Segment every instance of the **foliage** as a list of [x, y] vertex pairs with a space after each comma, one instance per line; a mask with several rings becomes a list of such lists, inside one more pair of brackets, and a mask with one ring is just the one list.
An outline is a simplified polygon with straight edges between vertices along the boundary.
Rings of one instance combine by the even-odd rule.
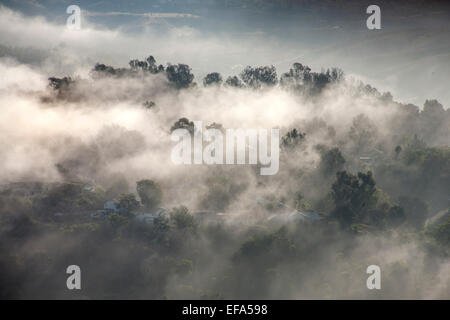
[[248, 87], [256, 89], [260, 88], [263, 86], [271, 86], [276, 85], [278, 81], [277, 78], [277, 74], [274, 66], [254, 67], [248, 66], [241, 72], [240, 76], [242, 80]]
[[322, 151], [321, 155], [320, 166], [320, 171], [326, 176], [332, 175], [336, 174], [337, 171], [341, 171], [344, 167], [346, 161], [345, 160], [339, 148], [333, 148], [331, 149]]
[[51, 212], [64, 211], [73, 212], [88, 209], [96, 209], [102, 206], [104, 199], [104, 195], [96, 191], [92, 192], [84, 188], [82, 183], [65, 183], [64, 184], [58, 185], [52, 188], [39, 199], [36, 200], [39, 208], [43, 211], [47, 210]]
[[231, 87], [240, 88], [244, 87], [244, 84], [241, 79], [236, 76], [229, 76], [226, 80], [226, 81], [225, 85]]
[[305, 140], [306, 134], [300, 132], [295, 128], [290, 131], [284, 136], [282, 137], [281, 144], [283, 147], [292, 149], [297, 147], [299, 145]]
[[174, 227], [181, 230], [193, 230], [196, 228], [196, 224], [194, 218], [189, 212], [188, 208], [184, 206], [179, 206], [181, 207], [173, 208], [173, 209], [170, 214], [170, 220]]
[[142, 203], [147, 209], [152, 210], [156, 209], [160, 205], [162, 201], [163, 195], [162, 190], [159, 184], [152, 180], [147, 179], [141, 180], [137, 182], [137, 191]]
[[186, 129], [192, 135], [193, 135], [195, 130], [195, 126], [193, 122], [186, 118], [181, 118], [175, 122], [172, 126], [170, 130], [172, 132], [178, 129]]
[[336, 173], [337, 180], [332, 186], [332, 194], [336, 208], [332, 215], [341, 223], [342, 227], [347, 227], [356, 222], [363, 215], [363, 211], [367, 210], [373, 206], [374, 194], [376, 190], [374, 180], [371, 172], [363, 173], [359, 172], [357, 176], [354, 175], [345, 171], [340, 171]]
[[191, 73], [191, 69], [188, 65], [184, 64], [179, 64], [173, 65], [169, 64], [166, 68], [166, 72], [167, 78], [175, 87], [179, 89], [183, 88], [187, 88], [192, 85], [192, 82], [195, 76]]
[[449, 209], [445, 218], [442, 222], [436, 225], [429, 227], [425, 230], [426, 235], [427, 235], [433, 238], [438, 242], [444, 246], [448, 248], [450, 244], [450, 209]]
[[125, 214], [131, 214], [136, 210], [138, 209], [140, 205], [136, 198], [134, 194], [130, 193], [126, 194], [123, 194], [119, 197], [118, 202], [118, 206], [119, 210]]
[[205, 87], [213, 85], [221, 85], [222, 81], [222, 77], [219, 73], [215, 72], [214, 72], [206, 75], [203, 80], [203, 84]]
[[344, 73], [341, 69], [335, 68], [329, 69], [326, 71], [318, 73], [314, 72], [311, 72], [311, 68], [296, 62], [288, 72], [281, 74], [280, 82], [283, 87], [302, 93], [314, 95], [319, 93], [329, 85], [335, 83], [342, 81], [344, 78]]

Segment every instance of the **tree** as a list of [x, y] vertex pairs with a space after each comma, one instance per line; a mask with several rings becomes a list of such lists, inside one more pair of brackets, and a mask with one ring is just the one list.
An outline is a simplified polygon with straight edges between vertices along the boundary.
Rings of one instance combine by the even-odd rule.
[[214, 122], [209, 125], [206, 125], [206, 129], [216, 129], [222, 132], [225, 132], [225, 130], [222, 124]]
[[339, 148], [333, 148], [329, 150], [327, 150], [322, 152], [321, 157], [320, 166], [320, 170], [324, 175], [328, 176], [334, 174], [338, 171], [342, 170], [346, 161], [345, 160], [340, 151]]
[[75, 83], [75, 79], [74, 81], [71, 77], [55, 78], [57, 77], [51, 77], [47, 80], [49, 80], [49, 87], [53, 89], [57, 94], [57, 98], [67, 98], [70, 92], [69, 90], [72, 88]]
[[161, 187], [155, 182], [151, 180], [145, 179], [147, 180], [141, 180], [137, 182], [137, 191], [142, 203], [147, 209], [152, 210], [156, 209], [162, 201], [163, 195]]
[[128, 194], [123, 194], [119, 197], [118, 202], [118, 207], [121, 212], [128, 215], [129, 214], [133, 213], [135, 210], [139, 208], [139, 203], [136, 198], [134, 194], [130, 193], [126, 193]]
[[94, 79], [106, 77], [118, 77], [128, 75], [128, 76], [132, 74], [129, 69], [123, 68], [114, 68], [114, 67], [103, 64], [97, 63], [91, 71], [91, 74]]
[[215, 85], [220, 86], [223, 80], [222, 79], [222, 75], [221, 77], [220, 73], [214, 72], [212, 73], [207, 74], [203, 80], [203, 84], [206, 88], [208, 86]]
[[281, 76], [280, 81], [281, 85], [285, 87], [290, 87], [294, 89], [299, 89], [305, 86], [306, 83], [309, 82], [311, 69], [307, 66], [304, 66], [300, 63], [294, 63], [292, 67], [289, 72], [285, 73]]
[[195, 127], [193, 122], [186, 118], [181, 118], [173, 124], [170, 130], [172, 132], [177, 129], [185, 129], [189, 131], [191, 135], [193, 135], [195, 130]]
[[301, 90], [307, 92], [311, 94], [317, 94], [321, 92], [327, 85], [341, 81], [344, 77], [344, 72], [338, 68], [334, 68], [328, 69], [319, 73], [311, 72], [311, 69], [307, 66], [305, 66], [300, 63], [294, 63], [292, 67], [288, 72], [283, 74], [280, 79], [280, 82], [282, 86], [294, 89], [295, 90]]
[[[344, 71], [338, 68], [330, 68], [332, 69], [327, 69], [327, 70], [326, 74], [329, 80], [329, 82], [338, 82], [344, 79]], [[388, 96], [391, 94], [389, 92], [385, 94]]]
[[104, 200], [101, 193], [96, 192], [92, 192], [83, 188], [83, 185], [78, 183], [64, 183], [48, 190], [39, 201], [42, 211], [51, 212], [59, 211], [64, 212], [69, 212], [83, 210], [93, 210], [101, 206]]
[[244, 83], [249, 87], [256, 89], [260, 88], [264, 85], [267, 86], [271, 86], [276, 85], [278, 81], [275, 67], [273, 66], [268, 66], [252, 68], [251, 66], [247, 66], [241, 73], [240, 76]]
[[436, 240], [437, 242], [441, 244], [448, 250], [450, 243], [450, 210], [449, 208], [445, 217], [436, 225], [432, 225], [428, 227], [427, 226], [426, 235], [430, 236]]
[[157, 66], [155, 58], [153, 56], [149, 56], [146, 60], [147, 61], [141, 61], [136, 59], [132, 60], [129, 62], [130, 68], [134, 71], [139, 71], [148, 72], [154, 74], [158, 73], [160, 71], [158, 66]]
[[195, 229], [196, 226], [194, 218], [189, 212], [188, 208], [184, 206], [179, 206], [181, 207], [173, 208], [170, 214], [170, 218], [174, 226], [178, 229], [186, 230], [187, 229]]
[[353, 145], [355, 152], [364, 152], [369, 151], [374, 144], [378, 133], [376, 127], [373, 123], [365, 114], [360, 114], [354, 118], [348, 136]]
[[290, 131], [288, 131], [286, 135], [282, 138], [281, 145], [286, 148], [294, 148], [299, 145], [305, 140], [306, 134], [300, 132], [295, 128]]
[[238, 76], [232, 76], [234, 77], [229, 76], [226, 80], [225, 85], [231, 87], [241, 88], [245, 86], [244, 85], [240, 78], [236, 77]]
[[443, 105], [436, 100], [436, 99], [432, 99], [430, 100], [426, 100], [424, 104], [424, 107], [422, 113], [425, 114], [433, 114], [442, 115], [445, 111]]
[[114, 228], [118, 228], [128, 223], [129, 221], [129, 217], [115, 213], [108, 217], [110, 223]]
[[338, 171], [336, 175], [338, 180], [332, 185], [332, 196], [335, 204], [335, 208], [333, 215], [340, 223], [344, 227], [348, 227], [353, 223], [357, 222], [360, 217], [364, 216], [364, 212], [373, 205], [374, 198], [374, 194], [376, 190], [375, 186], [375, 182], [370, 171], [363, 173], [359, 172], [357, 176], [354, 175], [345, 171]]
[[51, 77], [47, 80], [49, 80], [49, 86], [53, 89], [57, 90], [66, 89], [71, 84], [75, 81], [70, 77], [57, 78], [55, 77]]
[[166, 71], [167, 78], [175, 87], [179, 89], [182, 88], [187, 88], [191, 85], [194, 78], [194, 76], [191, 72], [191, 68], [188, 65], [184, 64], [178, 64], [174, 65], [168, 64]]
[[167, 216], [163, 215], [160, 215], [156, 216], [153, 222], [153, 227], [155, 231], [163, 233], [170, 229], [169, 219]]
[[148, 109], [149, 110], [155, 107], [156, 105], [157, 104], [153, 101], [145, 101], [143, 104], [144, 108]]
[[155, 73], [159, 72], [156, 62], [155, 58], [153, 56], [149, 56], [146, 60], [148, 64], [148, 71], [152, 72], [150, 73]]
[[132, 70], [139, 71], [137, 70], [147, 71], [148, 69], [148, 63], [144, 61], [140, 61], [136, 59], [129, 61], [129, 64]]

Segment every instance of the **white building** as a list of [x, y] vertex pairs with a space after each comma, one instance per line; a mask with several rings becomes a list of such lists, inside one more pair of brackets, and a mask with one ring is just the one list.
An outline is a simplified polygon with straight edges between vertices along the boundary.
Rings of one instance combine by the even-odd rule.
[[140, 223], [153, 224], [155, 219], [158, 218], [162, 217], [163, 218], [168, 219], [169, 216], [167, 210], [163, 208], [157, 208], [154, 213], [143, 213], [139, 214], [135, 217], [135, 221], [136, 221]]
[[103, 208], [105, 209], [103, 210], [108, 210], [114, 212], [119, 212], [118, 203], [116, 200], [107, 200], [104, 204]]

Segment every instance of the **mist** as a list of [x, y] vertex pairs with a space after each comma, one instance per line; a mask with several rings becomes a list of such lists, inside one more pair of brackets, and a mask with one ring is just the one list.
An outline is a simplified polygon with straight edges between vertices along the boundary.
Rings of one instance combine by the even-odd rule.
[[[84, 21], [83, 29], [75, 32], [39, 16], [30, 17], [5, 7], [0, 7], [0, 49], [6, 52], [0, 59], [0, 160], [0, 230], [2, 257], [0, 261], [0, 297], [8, 299], [131, 299], [450, 299], [450, 269], [448, 245], [450, 170], [450, 108], [442, 90], [433, 90], [420, 103], [398, 99], [388, 80], [380, 90], [367, 77], [319, 63], [339, 61], [339, 54], [329, 60], [322, 58], [276, 63], [294, 47], [275, 37], [242, 39], [243, 35], [212, 35], [191, 26], [178, 26], [162, 31], [144, 27], [142, 33], [131, 34]], [[281, 130], [279, 172], [272, 176], [260, 176], [258, 165], [176, 165], [171, 162], [172, 128], [199, 120], [207, 127]], [[74, 263], [83, 269], [83, 291], [67, 291], [65, 268]], [[368, 265], [380, 265], [382, 272], [382, 290], [367, 290]], [[114, 199], [127, 208], [102, 219], [92, 219], [92, 213], [104, 209], [104, 202]], [[135, 219], [141, 214], [155, 211], [158, 206], [169, 212], [148, 225]], [[280, 218], [291, 212], [314, 213], [320, 221], [304, 219], [281, 222]], [[439, 86], [448, 87], [448, 80], [421, 81], [421, 93]], [[205, 76], [213, 72], [222, 73], [220, 81], [207, 83]], [[141, 191], [139, 181], [143, 181], [150, 186], [150, 191]], [[149, 64], [133, 67], [132, 58]], [[240, 85], [227, 80], [236, 75]], [[180, 68], [180, 63], [187, 64], [188, 72]], [[271, 70], [266, 78], [257, 75]]]

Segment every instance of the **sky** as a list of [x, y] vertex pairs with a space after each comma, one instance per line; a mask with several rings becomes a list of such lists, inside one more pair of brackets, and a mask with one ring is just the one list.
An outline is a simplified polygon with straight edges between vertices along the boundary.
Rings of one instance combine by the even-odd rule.
[[[376, 87], [382, 92], [390, 91], [397, 101], [416, 104], [421, 107], [426, 99], [438, 99], [447, 109], [450, 105], [450, 93], [447, 76], [450, 72], [450, 5], [443, 1], [376, 1], [381, 9], [381, 30], [370, 30], [366, 28], [367, 6], [374, 3], [367, 1], [325, 1], [303, 0], [266, 1], [262, 0], [226, 1], [207, 0], [111, 1], [17, 0], [0, 1], [0, 57], [8, 56], [42, 70], [50, 75], [85, 75], [96, 62], [125, 67], [130, 59], [143, 59], [153, 54], [159, 63], [185, 63], [190, 65], [198, 81], [207, 73], [217, 71], [225, 76], [237, 74], [247, 65], [275, 65], [280, 76], [295, 62], [308, 65], [314, 70], [332, 67], [342, 68], [347, 76], [359, 79]], [[67, 6], [77, 4], [83, 12], [81, 30], [66, 30]]]

